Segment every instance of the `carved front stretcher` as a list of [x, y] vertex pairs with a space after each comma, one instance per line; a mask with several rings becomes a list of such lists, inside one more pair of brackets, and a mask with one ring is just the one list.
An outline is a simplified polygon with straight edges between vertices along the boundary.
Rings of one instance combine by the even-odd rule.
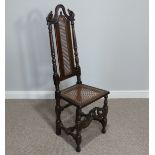
[[[79, 130], [81, 130], [88, 127], [92, 121], [93, 120], [99, 121], [101, 123], [102, 127], [102, 132], [104, 133], [106, 132], [105, 128], [107, 123], [107, 117], [108, 109], [107, 102], [107, 98], [106, 97], [104, 103], [105, 103], [103, 107], [94, 107], [94, 108], [90, 110], [88, 114], [83, 113], [85, 112], [80, 111], [80, 115], [81, 119], [79, 122]], [[76, 141], [76, 135], [77, 137], [75, 130], [76, 132], [76, 125], [75, 125], [71, 127], [67, 127], [69, 128], [64, 127], [63, 123], [61, 121], [60, 125], [62, 130], [64, 130], [66, 134], [71, 135]], [[65, 108], [62, 108], [62, 112], [64, 109]], [[67, 105], [66, 107], [68, 107]]]
[[[56, 104], [55, 108], [56, 116], [56, 134], [61, 136], [61, 130], [63, 130], [66, 134], [71, 135], [74, 139], [77, 145], [76, 150], [79, 153], [81, 149], [80, 146], [82, 138], [81, 135], [81, 130], [89, 126], [93, 119], [100, 122], [102, 126], [102, 132], [105, 133], [106, 131], [107, 118], [108, 108], [108, 102], [107, 102], [109, 91], [82, 84], [81, 77], [81, 67], [80, 69], [78, 54], [77, 49], [77, 45], [75, 31], [74, 27], [75, 15], [72, 11], [68, 9], [68, 13], [66, 13], [64, 6], [60, 4], [56, 6], [55, 10], [55, 14], [51, 11], [47, 17], [47, 21], [49, 32], [49, 36], [51, 52], [52, 61], [53, 69], [53, 79], [55, 87], [55, 96]], [[63, 110], [72, 105], [76, 107], [76, 114], [75, 125], [71, 127], [66, 128], [63, 124], [61, 120], [61, 114]], [[73, 76], [77, 76], [77, 80], [76, 84], [61, 91], [59, 87], [60, 82]], [[103, 97], [104, 101], [102, 107], [96, 107], [91, 110], [88, 114], [82, 113], [82, 108], [83, 108]], [[61, 105], [61, 98], [69, 103], [65, 105]], [[59, 58], [56, 58], [56, 54], [57, 56]], [[60, 12], [59, 10], [63, 10]]]
[[106, 117], [108, 110], [108, 108], [102, 108], [96, 107], [91, 110], [90, 111], [88, 114], [81, 113], [81, 116], [85, 118], [80, 122], [80, 127], [81, 129], [84, 128], [88, 127], [92, 120], [94, 120], [99, 121], [102, 125], [103, 129], [102, 132], [105, 133], [105, 127], [107, 123], [107, 119]]

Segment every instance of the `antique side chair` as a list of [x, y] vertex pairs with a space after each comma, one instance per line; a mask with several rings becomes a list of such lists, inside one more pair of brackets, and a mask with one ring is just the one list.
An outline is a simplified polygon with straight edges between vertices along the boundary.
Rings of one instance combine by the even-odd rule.
[[[106, 131], [107, 118], [108, 108], [108, 100], [107, 102], [109, 91], [104, 90], [83, 84], [81, 80], [81, 70], [79, 64], [79, 60], [77, 50], [77, 46], [75, 33], [74, 26], [75, 15], [72, 11], [68, 9], [68, 14], [63, 5], [60, 4], [55, 7], [55, 14], [53, 15], [52, 11], [48, 14], [47, 18], [47, 22], [49, 31], [49, 37], [51, 50], [51, 54], [53, 67], [53, 79], [55, 86], [55, 94], [56, 104], [55, 108], [56, 116], [56, 134], [59, 135], [61, 134], [61, 130], [64, 130], [65, 133], [72, 136], [76, 143], [77, 144], [76, 151], [80, 153], [80, 145], [82, 137], [81, 136], [81, 130], [89, 126], [92, 120], [96, 120], [100, 122], [102, 126], [102, 132], [105, 133]], [[63, 110], [72, 105], [76, 107], [76, 114], [75, 125], [71, 127], [66, 128], [63, 124], [61, 120], [61, 113]], [[104, 103], [102, 107], [94, 107], [88, 114], [82, 113], [82, 108], [94, 102], [104, 96]], [[76, 84], [70, 87], [63, 90], [60, 90], [59, 86], [60, 82], [73, 76], [77, 76], [77, 80]], [[60, 98], [68, 102], [68, 104], [61, 106], [60, 103]], [[63, 11], [58, 11], [61, 9]]]

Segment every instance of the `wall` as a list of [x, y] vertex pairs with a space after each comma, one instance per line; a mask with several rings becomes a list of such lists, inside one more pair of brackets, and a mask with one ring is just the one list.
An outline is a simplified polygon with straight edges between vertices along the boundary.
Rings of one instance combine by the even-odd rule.
[[[80, 63], [82, 70], [82, 77], [83, 83], [90, 84], [97, 87], [115, 91], [127, 90], [148, 90], [148, 29], [148, 0], [96, 0], [98, 1], [89, 0], [81, 1], [83, 0], [73, 1], [63, 0], [59, 1], [53, 0], [40, 1], [36, 0], [6, 0], [6, 91], [43, 91], [54, 90], [52, 79], [52, 70], [49, 46], [48, 33], [46, 22], [46, 17], [50, 10], [54, 10], [55, 6], [60, 3], [74, 11], [76, 15], [76, 30]], [[73, 83], [74, 79], [70, 81], [72, 82], [66, 81], [62, 84], [62, 87], [68, 86], [69, 84]]]

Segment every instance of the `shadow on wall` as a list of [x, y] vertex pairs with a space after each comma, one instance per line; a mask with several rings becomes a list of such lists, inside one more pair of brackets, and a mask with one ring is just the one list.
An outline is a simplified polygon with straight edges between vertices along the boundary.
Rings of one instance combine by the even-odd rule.
[[[15, 29], [17, 36], [18, 52], [19, 60], [21, 65], [20, 67], [23, 87], [27, 90], [47, 90], [51, 89], [52, 68], [51, 61], [49, 44], [48, 35], [48, 31], [46, 23], [46, 19], [43, 17], [42, 13], [38, 10], [34, 10], [28, 13], [26, 20], [22, 18], [18, 19], [16, 23], [15, 24]], [[52, 83], [52, 89], [54, 88]]]
[[[49, 39], [48, 32], [48, 28], [46, 24], [46, 19], [39, 10], [34, 10], [28, 13], [26, 20], [22, 18], [18, 19], [15, 25], [15, 29], [17, 36], [17, 44], [18, 50], [17, 55], [18, 53], [21, 74], [22, 82], [22, 88], [24, 88], [24, 90], [38, 90], [36, 91], [43, 90], [55, 90], [55, 88], [53, 82], [52, 60], [51, 58], [50, 49]], [[60, 84], [60, 89], [65, 88], [74, 83], [75, 85], [75, 80], [71, 79], [70, 81], [66, 80]]]

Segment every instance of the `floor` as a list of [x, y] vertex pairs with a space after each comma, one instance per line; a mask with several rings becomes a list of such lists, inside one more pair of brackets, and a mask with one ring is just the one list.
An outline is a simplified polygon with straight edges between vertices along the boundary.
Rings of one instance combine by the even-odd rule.
[[[61, 136], [57, 136], [55, 133], [55, 114], [54, 110], [55, 102], [52, 100], [6, 100], [6, 155], [77, 155], [75, 154], [82, 155], [148, 155], [149, 150], [148, 146], [149, 136], [149, 99], [109, 99], [109, 109], [108, 118], [107, 133], [102, 135], [101, 130], [101, 126], [97, 121], [93, 121], [90, 126], [82, 131], [82, 137], [81, 152], [77, 153], [74, 148], [75, 148], [75, 143], [72, 138], [73, 137], [67, 136], [63, 131]], [[68, 107], [62, 114], [62, 119], [65, 125], [68, 126], [74, 123], [75, 117], [75, 107]], [[94, 106], [101, 106], [103, 101], [101, 100], [95, 103], [82, 110], [87, 111]]]

